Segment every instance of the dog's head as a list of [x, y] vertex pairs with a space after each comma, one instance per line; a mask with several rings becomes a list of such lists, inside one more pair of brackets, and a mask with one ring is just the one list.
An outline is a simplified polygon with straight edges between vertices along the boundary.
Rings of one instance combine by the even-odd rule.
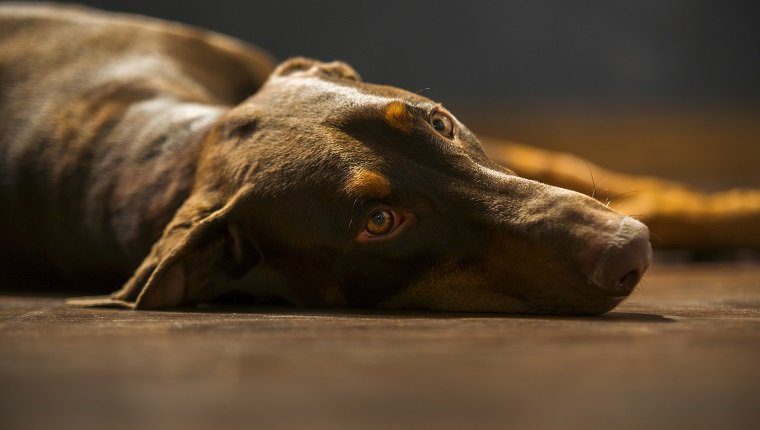
[[114, 301], [138, 308], [157, 308], [205, 301], [231, 289], [274, 295], [299, 305], [416, 308], [461, 311], [598, 314], [610, 310], [629, 294], [647, 268], [651, 254], [646, 227], [584, 195], [518, 177], [487, 158], [475, 136], [440, 104], [397, 88], [367, 84], [346, 64], [296, 59], [283, 63], [255, 95], [226, 114], [207, 135], [192, 193], [124, 289], [114, 294]]

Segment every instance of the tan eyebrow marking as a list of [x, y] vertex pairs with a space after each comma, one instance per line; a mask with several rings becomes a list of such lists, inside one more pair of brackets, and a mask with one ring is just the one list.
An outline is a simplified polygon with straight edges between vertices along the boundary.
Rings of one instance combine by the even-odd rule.
[[399, 101], [393, 101], [386, 106], [385, 111], [385, 120], [392, 126], [403, 131], [411, 131], [413, 124], [413, 117], [407, 110], [405, 104]]
[[347, 194], [351, 196], [374, 198], [382, 198], [386, 197], [390, 194], [391, 190], [390, 182], [387, 177], [378, 172], [359, 168], [347, 182], [344, 189]]

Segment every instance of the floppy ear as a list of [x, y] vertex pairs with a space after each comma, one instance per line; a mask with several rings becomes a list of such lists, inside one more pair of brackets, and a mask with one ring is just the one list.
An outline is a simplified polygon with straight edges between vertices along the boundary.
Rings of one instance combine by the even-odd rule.
[[285, 61], [278, 66], [273, 73], [274, 76], [286, 76], [297, 72], [301, 72], [308, 75], [319, 76], [325, 76], [334, 78], [347, 79], [357, 81], [362, 81], [361, 77], [352, 67], [345, 63], [339, 61], [335, 61], [326, 63], [311, 59], [300, 57], [296, 57]]
[[186, 201], [166, 228], [160, 240], [154, 244], [150, 252], [123, 287], [109, 296], [86, 297], [67, 300], [68, 305], [80, 307], [113, 307], [133, 309], [155, 309], [194, 304], [214, 298], [225, 292], [230, 281], [241, 277], [261, 260], [261, 256], [255, 245], [249, 242], [241, 228], [232, 220], [232, 213], [245, 193], [240, 192], [224, 206], [215, 210], [202, 195], [192, 196]]

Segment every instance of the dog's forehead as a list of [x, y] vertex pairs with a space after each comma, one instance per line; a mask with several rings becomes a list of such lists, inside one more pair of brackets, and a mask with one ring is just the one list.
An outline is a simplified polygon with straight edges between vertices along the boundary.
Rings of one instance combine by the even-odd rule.
[[268, 84], [287, 93], [291, 102], [296, 103], [309, 103], [310, 106], [338, 110], [342, 108], [371, 107], [382, 107], [394, 102], [403, 102], [411, 105], [422, 106], [428, 105], [433, 107], [436, 103], [422, 96], [394, 87], [341, 79], [326, 79], [322, 77], [310, 76], [290, 76], [273, 77]]
[[[273, 75], [262, 92], [270, 119], [275, 118], [274, 123], [289, 136], [297, 129], [300, 142], [320, 142], [320, 145], [307, 145], [307, 150], [328, 154], [351, 172], [346, 189], [364, 195], [387, 195], [394, 182], [407, 180], [412, 173], [421, 171], [411, 166], [424, 165], [427, 171], [442, 172], [472, 170], [483, 161], [484, 156], [475, 137], [451, 115], [459, 131], [455, 140], [441, 137], [428, 122], [431, 112], [445, 111], [440, 104], [422, 96], [395, 87], [371, 84], [353, 80], [310, 75], [305, 73], [295, 73], [282, 76]], [[408, 167], [400, 168], [401, 163]]]

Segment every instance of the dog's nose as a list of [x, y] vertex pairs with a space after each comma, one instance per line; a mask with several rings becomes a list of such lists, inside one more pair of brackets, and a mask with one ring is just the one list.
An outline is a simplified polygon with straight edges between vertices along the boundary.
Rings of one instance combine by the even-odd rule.
[[649, 266], [652, 258], [652, 250], [649, 240], [649, 230], [644, 224], [629, 217], [623, 217], [620, 222], [618, 229], [607, 245], [598, 256], [589, 280], [591, 285], [614, 297], [624, 297], [630, 294]]

